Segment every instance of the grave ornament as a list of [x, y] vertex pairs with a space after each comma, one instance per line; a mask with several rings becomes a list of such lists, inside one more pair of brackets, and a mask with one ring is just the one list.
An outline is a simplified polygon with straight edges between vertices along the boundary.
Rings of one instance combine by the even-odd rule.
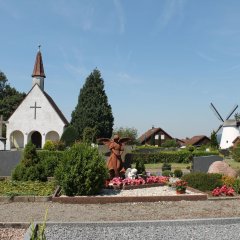
[[125, 170], [123, 166], [123, 161], [121, 157], [122, 154], [124, 150], [124, 143], [128, 142], [131, 139], [129, 138], [119, 138], [119, 136], [118, 135], [114, 135], [113, 139], [103, 138], [98, 139], [99, 142], [104, 144], [108, 146], [108, 147], [111, 151], [110, 157], [108, 158], [107, 165], [108, 171], [109, 169], [110, 179], [111, 179], [115, 177], [119, 177], [120, 175], [125, 173]]

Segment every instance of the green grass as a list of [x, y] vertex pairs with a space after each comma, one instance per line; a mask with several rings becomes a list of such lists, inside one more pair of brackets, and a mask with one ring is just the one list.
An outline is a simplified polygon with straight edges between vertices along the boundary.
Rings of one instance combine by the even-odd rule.
[[[146, 171], [147, 170], [161, 170], [163, 163], [158, 163], [154, 164], [145, 164]], [[172, 170], [179, 169], [186, 169], [186, 167], [192, 165], [189, 163], [171, 163], [172, 169]], [[132, 164], [132, 167], [135, 167], [135, 164]]]
[[55, 188], [55, 184], [53, 181], [49, 182], [33, 182], [29, 181], [25, 182], [18, 181], [2, 180], [4, 181], [0, 181], [0, 196], [10, 196], [25, 195], [44, 196], [48, 196], [53, 194]]
[[240, 169], [240, 162], [237, 162], [232, 159], [225, 159], [225, 160], [231, 167], [237, 171], [239, 171]]

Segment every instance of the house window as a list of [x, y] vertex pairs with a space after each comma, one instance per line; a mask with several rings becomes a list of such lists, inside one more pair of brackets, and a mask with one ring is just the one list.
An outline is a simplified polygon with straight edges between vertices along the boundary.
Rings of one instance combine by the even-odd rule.
[[164, 140], [165, 139], [165, 135], [162, 134], [161, 136], [161, 140]]

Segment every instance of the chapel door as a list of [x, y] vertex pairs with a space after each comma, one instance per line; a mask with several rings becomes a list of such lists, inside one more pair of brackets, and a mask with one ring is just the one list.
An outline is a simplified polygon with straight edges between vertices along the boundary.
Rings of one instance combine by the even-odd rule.
[[31, 138], [32, 143], [37, 147], [35, 148], [42, 148], [42, 138], [41, 134], [37, 131], [36, 131], [32, 133]]

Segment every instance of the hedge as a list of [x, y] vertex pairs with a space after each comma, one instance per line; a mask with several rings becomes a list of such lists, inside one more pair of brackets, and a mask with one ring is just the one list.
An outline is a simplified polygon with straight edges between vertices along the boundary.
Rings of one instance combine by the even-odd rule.
[[194, 173], [190, 173], [183, 176], [182, 179], [183, 180], [187, 182], [188, 182], [188, 186], [192, 187], [201, 191], [211, 191], [217, 187], [221, 187], [223, 185], [222, 180], [222, 176], [221, 174], [205, 173], [200, 172], [196, 172]]
[[217, 151], [212, 152], [198, 151], [192, 153], [188, 151], [160, 151], [162, 152], [152, 153], [143, 153], [135, 152], [126, 155], [126, 159], [127, 161], [131, 161], [131, 163], [136, 163], [137, 161], [141, 161], [143, 160], [145, 164], [150, 163], [162, 163], [166, 162], [171, 163], [189, 163], [192, 156], [201, 156], [218, 155]]

